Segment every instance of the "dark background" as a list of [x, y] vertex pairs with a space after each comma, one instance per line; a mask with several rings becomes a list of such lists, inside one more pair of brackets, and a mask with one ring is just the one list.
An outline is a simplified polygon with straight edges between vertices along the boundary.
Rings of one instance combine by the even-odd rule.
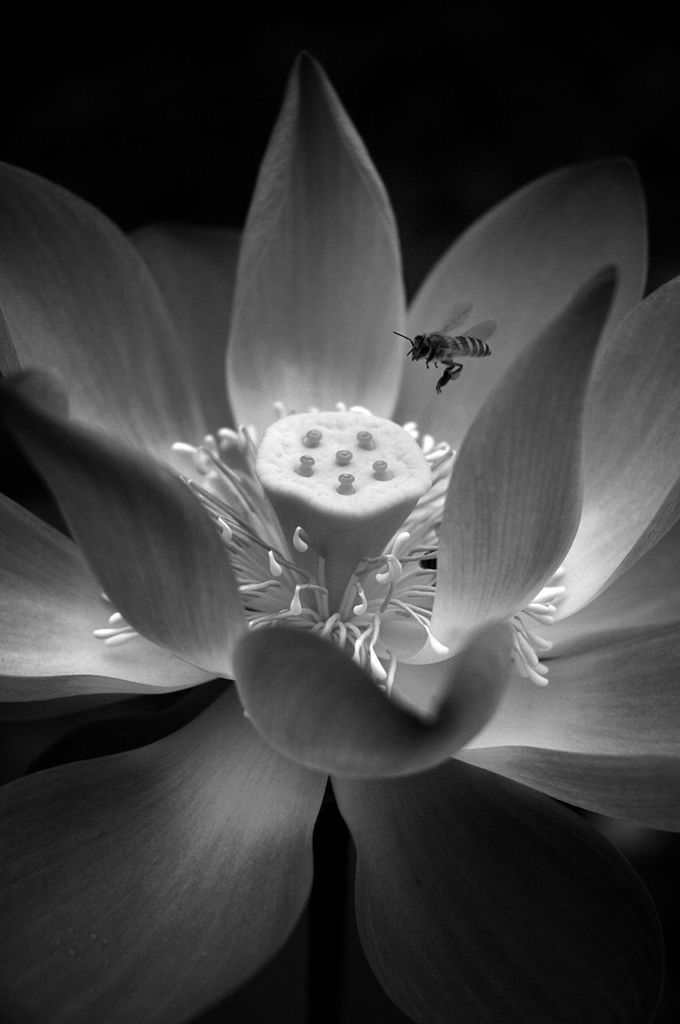
[[[469, 222], [517, 187], [559, 165], [606, 155], [629, 155], [636, 163], [648, 195], [651, 249], [650, 287], [680, 272], [680, 205], [677, 200], [680, 93], [680, 43], [652, 4], [633, 10], [603, 3], [594, 8], [474, 3], [431, 7], [419, 3], [380, 18], [365, 7], [344, 7], [342, 14], [273, 14], [253, 5], [189, 6], [173, 17], [163, 7], [75, 16], [65, 8], [47, 15], [30, 4], [4, 22], [0, 78], [0, 158], [43, 174], [91, 201], [127, 231], [157, 218], [242, 226], [258, 167], [295, 53], [306, 48], [322, 62], [366, 143], [391, 195], [402, 237], [407, 285], [411, 295], [430, 265]], [[311, 920], [315, 946], [322, 935], [326, 957], [313, 959], [312, 998], [338, 1010], [337, 1020], [374, 1024], [404, 1020], [381, 996], [364, 967], [350, 931], [343, 954], [334, 944], [343, 895], [346, 839], [330, 807], [316, 836], [325, 867], [319, 878]], [[678, 842], [667, 835], [599, 823], [639, 868], [660, 908], [669, 944], [669, 980], [658, 1024], [677, 1020]], [[308, 945], [309, 918], [298, 931], [291, 947], [237, 999], [200, 1018], [200, 1022], [299, 1021], [302, 1003], [291, 1000], [292, 987], [309, 985], [294, 965]], [[336, 956], [352, 966], [341, 991], [332, 990]], [[272, 1017], [263, 1009], [262, 998], [277, 1007]], [[63, 746], [56, 759], [75, 756]], [[24, 477], [19, 475], [16, 494], [20, 501]]]

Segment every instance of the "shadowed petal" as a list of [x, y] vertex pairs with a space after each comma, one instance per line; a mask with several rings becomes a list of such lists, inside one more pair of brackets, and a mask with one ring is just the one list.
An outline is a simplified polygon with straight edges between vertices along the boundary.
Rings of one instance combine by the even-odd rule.
[[226, 550], [213, 523], [188, 488], [172, 471], [154, 460], [84, 426], [62, 419], [63, 396], [44, 374], [27, 373], [3, 385], [3, 415], [11, 431], [49, 484], [100, 585], [128, 622], [144, 636], [203, 669], [218, 675], [230, 675], [232, 642], [244, 627], [239, 597]]
[[[545, 327], [602, 265], [617, 264], [621, 282], [610, 320], [612, 326], [642, 297], [646, 271], [646, 225], [642, 191], [634, 168], [624, 159], [569, 166], [536, 180], [494, 208], [458, 239], [429, 275], [415, 299], [409, 314], [409, 335], [443, 328], [456, 302], [474, 303], [469, 325], [491, 317], [499, 326], [491, 341], [492, 358], [467, 362], [454, 396], [435, 400], [432, 376], [417, 366], [405, 367], [397, 420], [416, 419], [437, 438], [458, 446], [485, 399], [528, 340]], [[464, 334], [467, 323], [454, 332]]]
[[477, 748], [460, 752], [458, 756], [463, 760], [511, 779], [558, 799], [607, 816], [621, 818], [645, 827], [676, 831], [680, 831], [680, 756], [615, 755], [554, 750], [531, 747], [512, 746], [506, 747]]
[[544, 634], [555, 644], [553, 656], [560, 655], [565, 644], [570, 653], [577, 653], [580, 647], [592, 647], [598, 635], [622, 630], [670, 624], [680, 619], [680, 520], [664, 537], [602, 591], [597, 598], [576, 612], [555, 622]]
[[604, 343], [595, 365], [584, 430], [584, 494], [583, 517], [571, 550], [565, 561], [568, 586], [566, 600], [559, 610], [560, 616], [568, 615], [593, 598], [613, 575], [642, 556], [677, 519], [680, 508], [680, 351], [677, 338], [680, 332], [680, 277], [652, 293], [627, 316], [614, 337]]
[[123, 754], [68, 765], [20, 780], [2, 790], [2, 986], [6, 1019], [57, 1024], [129, 1024], [178, 1024], [249, 977], [281, 947], [302, 909], [311, 883], [311, 831], [324, 790], [324, 779], [284, 760], [263, 744], [246, 721], [232, 689], [184, 729], [152, 745]]
[[618, 852], [572, 813], [521, 786], [459, 762], [450, 762], [428, 773], [399, 780], [333, 782], [340, 808], [352, 832], [358, 851], [356, 894], [359, 931], [370, 965], [391, 999], [418, 1024], [439, 1024], [453, 1020], [472, 1024], [511, 1021], [515, 1024], [582, 1024], [583, 1020], [638, 1023], [650, 1019], [658, 998], [662, 972], [661, 935], [652, 902], [636, 875]]
[[227, 406], [224, 382], [224, 364], [240, 238], [240, 233], [233, 230], [205, 226], [175, 223], [147, 224], [131, 234], [131, 239], [147, 264], [160, 288], [179, 334], [192, 356], [192, 370], [197, 383], [206, 419], [212, 430], [233, 424]]
[[0, 164], [0, 301], [7, 319], [11, 338], [0, 339], [0, 367], [6, 372], [24, 366], [54, 371], [67, 380], [75, 414], [127, 441], [144, 445], [163, 458], [171, 458], [170, 445], [178, 439], [194, 443], [207, 431], [198, 384], [186, 339], [180, 339], [148, 269], [127, 239], [101, 213], [68, 192], [28, 172]]
[[507, 626], [494, 626], [478, 636], [448, 667], [437, 710], [428, 721], [389, 701], [369, 676], [336, 647], [305, 632], [282, 628], [269, 628], [247, 634], [235, 651], [236, 680], [241, 700], [253, 724], [273, 747], [304, 765], [348, 777], [385, 776], [417, 772], [443, 760], [469, 740], [494, 712], [508, 676], [511, 638]]
[[432, 625], [435, 636], [454, 649], [467, 630], [514, 613], [533, 597], [562, 560], [577, 530], [581, 507], [581, 429], [584, 400], [594, 349], [607, 316], [616, 277], [611, 269], [602, 271], [520, 355], [481, 409], [457, 456], [445, 504], [438, 555], [439, 570]]
[[273, 419], [273, 401], [282, 400], [288, 408], [300, 411], [312, 405], [331, 409], [338, 400], [366, 405], [377, 415], [389, 416], [396, 400], [402, 361], [393, 358], [396, 340], [391, 331], [400, 330], [404, 318], [399, 248], [393, 214], [383, 186], [355, 130], [320, 67], [304, 54], [294, 69], [284, 104], [263, 162], [242, 241], [227, 362], [227, 387], [237, 421], [262, 427]]
[[141, 637], [120, 646], [109, 647], [93, 636], [93, 630], [105, 626], [112, 609], [100, 597], [100, 590], [78, 549], [70, 540], [0, 494], [0, 616], [2, 639], [0, 654], [0, 700], [31, 701], [104, 691], [123, 692], [148, 692], [150, 687], [168, 690], [186, 687], [206, 680], [210, 676]]
[[495, 717], [471, 743], [474, 747], [516, 745], [595, 754], [677, 756], [680, 730], [680, 689], [677, 682], [680, 671], [680, 621], [653, 629], [624, 631], [607, 638], [595, 637], [596, 648], [550, 660], [549, 685], [537, 688], [516, 676], [511, 680]]

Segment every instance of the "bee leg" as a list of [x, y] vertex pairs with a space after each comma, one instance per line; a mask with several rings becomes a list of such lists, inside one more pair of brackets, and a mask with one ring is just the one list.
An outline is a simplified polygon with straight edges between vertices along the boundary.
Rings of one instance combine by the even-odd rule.
[[460, 374], [463, 368], [462, 364], [453, 362], [451, 366], [446, 368], [436, 385], [436, 393], [441, 393], [443, 387], [451, 380], [455, 380]]

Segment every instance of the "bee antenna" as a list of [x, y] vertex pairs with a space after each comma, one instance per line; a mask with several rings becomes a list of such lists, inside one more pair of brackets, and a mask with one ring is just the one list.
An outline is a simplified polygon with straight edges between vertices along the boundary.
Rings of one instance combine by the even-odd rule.
[[407, 336], [402, 334], [399, 332], [393, 331], [394, 334], [403, 338], [409, 341], [413, 346], [413, 339]]

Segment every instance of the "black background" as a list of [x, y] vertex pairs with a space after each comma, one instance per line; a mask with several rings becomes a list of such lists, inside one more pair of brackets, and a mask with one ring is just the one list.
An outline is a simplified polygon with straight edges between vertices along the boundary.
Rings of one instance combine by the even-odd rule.
[[[323, 8], [319, 14], [276, 14], [246, 5], [190, 6], [174, 16], [162, 7], [80, 13], [64, 8], [46, 14], [30, 4], [4, 22], [0, 82], [0, 159], [31, 169], [67, 187], [95, 204], [127, 231], [151, 220], [181, 220], [241, 226], [259, 165], [295, 53], [306, 48], [322, 62], [367, 145], [391, 195], [402, 237], [407, 285], [410, 295], [434, 260], [470, 221], [525, 182], [562, 164], [609, 155], [629, 155], [637, 165], [648, 196], [651, 248], [650, 287], [680, 273], [680, 205], [677, 199], [680, 96], [680, 43], [653, 4], [627, 10], [611, 3], [596, 8], [475, 3], [431, 7], [419, 3], [378, 17], [365, 7]], [[314, 961], [313, 999], [326, 1001], [329, 1023], [336, 1018], [366, 1024], [404, 1020], [376, 991], [349, 934], [342, 959], [351, 966], [342, 994], [332, 991], [335, 935], [333, 893], [344, 897], [344, 835], [330, 808], [324, 815], [316, 840], [325, 865], [311, 919], [315, 944], [322, 938], [328, 958]], [[633, 860], [652, 891], [663, 917], [669, 946], [667, 997], [657, 1022], [677, 1020], [678, 843], [669, 836], [599, 823]], [[308, 954], [308, 918], [279, 959], [238, 998], [195, 1021], [302, 1021], [291, 988], [307, 984], [294, 964]], [[24, 476], [14, 483], [20, 499]]]

